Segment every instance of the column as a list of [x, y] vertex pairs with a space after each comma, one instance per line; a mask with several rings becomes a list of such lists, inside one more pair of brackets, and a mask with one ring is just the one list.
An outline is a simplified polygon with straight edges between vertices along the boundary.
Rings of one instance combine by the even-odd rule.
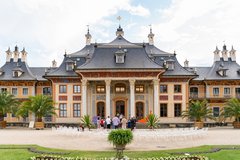
[[106, 88], [106, 117], [109, 116], [110, 116], [110, 88], [111, 80], [105, 80]]
[[159, 79], [155, 79], [153, 80], [154, 90], [154, 109], [153, 113], [158, 116], [159, 116]]
[[129, 80], [130, 84], [130, 116], [133, 117], [134, 116], [135, 117], [136, 116], [135, 111], [135, 80], [133, 79], [131, 79]]
[[83, 116], [87, 114], [87, 80], [86, 79], [82, 79], [82, 114], [81, 115]]

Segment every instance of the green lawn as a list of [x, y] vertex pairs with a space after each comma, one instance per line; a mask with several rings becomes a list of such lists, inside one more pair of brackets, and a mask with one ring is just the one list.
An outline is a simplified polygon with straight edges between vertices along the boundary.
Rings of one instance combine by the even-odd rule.
[[[114, 157], [115, 153], [114, 151], [100, 151], [102, 152], [94, 151], [85, 151], [67, 150], [63, 150], [46, 148], [34, 145], [0, 145], [0, 159], [3, 160], [27, 160], [31, 157], [37, 154], [29, 152], [26, 147], [34, 147], [38, 150], [42, 151], [61, 152], [67, 152], [71, 153], [65, 156], [69, 157], [84, 157], [93, 158], [110, 157]], [[234, 147], [232, 146], [202, 146], [200, 147], [190, 148], [174, 150], [154, 151], [125, 151], [124, 154], [130, 158], [141, 158], [156, 157], [169, 156], [171, 151], [172, 152], [185, 152], [204, 151], [208, 151], [212, 149], [213, 148], [219, 148]], [[212, 159], [213, 160], [240, 160], [240, 150], [222, 150], [222, 151], [214, 153], [205, 154], [201, 154], [208, 157]], [[240, 146], [236, 146], [236, 147], [240, 147]]]

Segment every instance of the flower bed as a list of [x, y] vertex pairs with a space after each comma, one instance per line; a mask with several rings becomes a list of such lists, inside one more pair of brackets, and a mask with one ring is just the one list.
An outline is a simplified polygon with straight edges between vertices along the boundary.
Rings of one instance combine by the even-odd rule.
[[[188, 156], [175, 156], [163, 157], [159, 157], [143, 158], [132, 158], [124, 157], [125, 160], [156, 160], [209, 160], [209, 158], [202, 156], [194, 155], [190, 155]], [[43, 155], [41, 156], [31, 157], [31, 160], [92, 160], [92, 158], [82, 157], [75, 157], [77, 158], [71, 157], [70, 157], [55, 156]], [[94, 160], [115, 160], [115, 158], [94, 158]]]

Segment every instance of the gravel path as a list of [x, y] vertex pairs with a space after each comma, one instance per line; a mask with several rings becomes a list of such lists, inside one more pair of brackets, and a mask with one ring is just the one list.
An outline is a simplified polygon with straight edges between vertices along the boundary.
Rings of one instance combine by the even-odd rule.
[[[50, 129], [41, 130], [37, 130], [22, 128], [8, 128], [0, 130], [0, 144], [36, 144], [45, 147], [64, 149], [83, 150], [92, 150], [96, 151], [113, 150], [113, 146], [107, 141], [107, 131], [98, 131], [94, 130], [90, 132], [86, 131], [78, 135], [70, 133], [66, 134], [54, 131]], [[228, 127], [223, 128], [211, 128], [203, 135], [198, 135], [180, 136], [172, 135], [166, 136], [166, 133], [182, 133], [176, 130], [164, 129], [158, 130], [156, 134], [155, 131], [150, 131], [148, 130], [144, 131], [138, 130], [134, 132], [134, 141], [129, 145], [127, 145], [126, 150], [137, 150], [141, 151], [152, 150], [162, 150], [169, 149], [184, 148], [205, 145], [240, 145], [240, 130], [235, 129]]]

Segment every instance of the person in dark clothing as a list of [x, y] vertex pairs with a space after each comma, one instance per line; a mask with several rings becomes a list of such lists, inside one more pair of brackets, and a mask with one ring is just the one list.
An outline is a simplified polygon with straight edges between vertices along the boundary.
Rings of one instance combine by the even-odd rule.
[[130, 121], [131, 127], [131, 131], [133, 131], [133, 130], [136, 126], [136, 120], [133, 116]]

